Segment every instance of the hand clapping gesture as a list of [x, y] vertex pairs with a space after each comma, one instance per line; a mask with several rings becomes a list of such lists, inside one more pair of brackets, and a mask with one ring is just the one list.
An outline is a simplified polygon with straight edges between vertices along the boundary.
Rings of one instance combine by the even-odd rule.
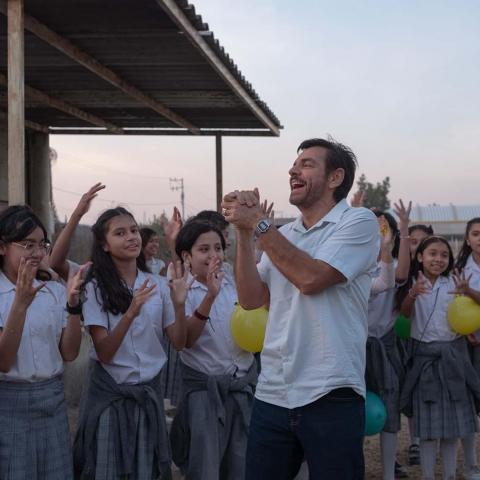
[[399, 230], [402, 236], [408, 235], [408, 230], [409, 218], [412, 206], [412, 202], [410, 200], [406, 209], [402, 199], [399, 199], [399, 203], [394, 203], [394, 211], [399, 219]]
[[41, 289], [45, 286], [44, 282], [34, 288], [33, 281], [35, 279], [37, 271], [37, 267], [32, 265], [31, 261], [27, 260], [22, 256], [20, 263], [17, 276], [17, 280], [15, 290], [15, 302], [20, 305], [26, 308], [30, 305], [38, 292]]
[[82, 288], [84, 284], [86, 275], [89, 269], [93, 262], [88, 262], [81, 266], [77, 273], [68, 280], [67, 285], [67, 302], [69, 306], [73, 307], [78, 306], [81, 302], [81, 298]]
[[94, 185], [84, 194], [82, 196], [73, 213], [73, 216], [83, 217], [89, 210], [91, 203], [94, 198], [98, 196], [98, 192], [105, 189], [105, 185], [100, 182]]
[[424, 276], [423, 272], [419, 271], [417, 280], [413, 287], [410, 289], [409, 294], [411, 297], [415, 298], [420, 295], [430, 292], [431, 288], [428, 284], [428, 279]]
[[148, 284], [149, 280], [147, 279], [141, 286], [141, 287], [134, 291], [132, 300], [126, 314], [132, 318], [134, 318], [138, 316], [143, 306], [146, 302], [154, 293], [156, 286], [156, 282], [151, 285]]
[[175, 244], [176, 239], [183, 225], [183, 220], [182, 220], [180, 212], [176, 206], [173, 210], [172, 216], [168, 222], [163, 225], [164, 232], [166, 237], [169, 244]]
[[473, 274], [466, 278], [463, 270], [454, 269], [452, 276], [455, 286], [455, 290], [449, 292], [450, 294], [461, 295], [465, 295], [469, 296], [470, 292], [470, 287], [469, 283]]
[[182, 305], [185, 303], [187, 296], [189, 290], [196, 278], [196, 275], [192, 275], [192, 277], [189, 281], [190, 267], [189, 262], [185, 262], [184, 268], [182, 273], [182, 264], [180, 260], [174, 263], [176, 264], [170, 263], [168, 269], [169, 285], [171, 298], [174, 305]]
[[210, 262], [207, 275], [207, 287], [209, 292], [213, 297], [217, 296], [221, 288], [222, 281], [224, 277], [224, 272], [220, 270], [222, 262], [219, 258], [216, 258]]

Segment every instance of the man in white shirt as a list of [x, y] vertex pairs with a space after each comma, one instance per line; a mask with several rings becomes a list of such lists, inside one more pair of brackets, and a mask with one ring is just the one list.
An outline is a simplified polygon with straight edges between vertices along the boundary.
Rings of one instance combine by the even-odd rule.
[[[223, 206], [226, 219], [235, 226], [237, 239], [236, 274], [239, 303], [248, 310], [270, 303], [269, 319], [261, 358], [262, 366], [252, 416], [247, 454], [246, 480], [289, 480], [294, 478], [304, 457], [308, 463], [311, 479], [355, 480], [364, 478], [364, 463], [363, 459], [365, 346], [367, 337], [367, 309], [372, 273], [375, 269], [379, 246], [378, 224], [375, 215], [367, 209], [349, 207], [345, 200], [354, 180], [356, 165], [355, 154], [345, 146], [330, 140], [313, 139], [302, 142], [298, 150], [299, 154], [290, 171], [290, 202], [300, 210], [301, 217], [277, 231], [260, 202], [258, 190], [233, 192], [225, 196]], [[253, 238], [254, 233], [264, 254], [257, 270]]]

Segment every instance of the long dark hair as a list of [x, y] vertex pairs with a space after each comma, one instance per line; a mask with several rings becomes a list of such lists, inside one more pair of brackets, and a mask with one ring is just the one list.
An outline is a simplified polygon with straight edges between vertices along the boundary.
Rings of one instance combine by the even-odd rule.
[[423, 253], [427, 247], [434, 243], [442, 243], [447, 247], [449, 254], [449, 262], [446, 270], [440, 275], [443, 276], [448, 277], [454, 266], [454, 256], [450, 244], [445, 238], [438, 236], [430, 236], [423, 239], [420, 243], [416, 251], [416, 253], [411, 263], [409, 277], [406, 283], [397, 290], [396, 297], [396, 307], [398, 310], [413, 284], [413, 280], [417, 280], [420, 270], [423, 274], [423, 262], [418, 261], [418, 255]]
[[198, 220], [199, 221], [190, 221], [185, 224], [180, 231], [176, 239], [175, 250], [179, 258], [183, 261], [182, 252], [186, 251], [190, 253], [192, 248], [199, 236], [205, 233], [212, 232], [210, 231], [217, 233], [220, 239], [221, 245], [224, 251], [226, 248], [226, 242], [220, 230], [212, 224], [207, 222]]
[[[46, 229], [40, 220], [29, 206], [25, 205], [16, 205], [8, 208], [0, 214], [0, 241], [6, 244], [14, 242], [19, 242], [23, 240], [37, 228], [42, 230], [45, 242], [48, 243], [48, 237]], [[37, 279], [45, 281], [51, 280], [51, 274], [45, 270], [37, 269]], [[4, 258], [0, 254], [0, 269], [3, 270]]]
[[469, 220], [467, 224], [466, 229], [464, 240], [456, 262], [456, 268], [460, 269], [464, 268], [469, 257], [472, 252], [471, 246], [467, 242], [470, 231], [474, 224], [480, 224], [480, 217], [476, 217], [470, 220]]
[[[101, 303], [96, 293], [95, 291], [96, 298], [102, 305], [103, 311], [108, 311], [115, 315], [126, 312], [129, 307], [132, 300], [132, 293], [121, 277], [109, 253], [104, 250], [105, 240], [109, 221], [116, 216], [127, 215], [135, 220], [132, 214], [123, 207], [117, 207], [103, 212], [92, 227], [93, 237], [92, 253], [91, 254], [92, 267], [87, 278], [87, 281], [94, 278], [101, 295]], [[148, 271], [143, 256], [137, 257], [137, 268], [142, 271]]]

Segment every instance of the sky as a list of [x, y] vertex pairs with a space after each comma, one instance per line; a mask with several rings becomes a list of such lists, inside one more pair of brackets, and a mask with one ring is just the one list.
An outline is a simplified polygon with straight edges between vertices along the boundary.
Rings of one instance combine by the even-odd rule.
[[[277, 216], [294, 216], [299, 212], [289, 204], [288, 170], [295, 158], [297, 145], [306, 138], [331, 136], [354, 149], [359, 163], [358, 176], [363, 172], [374, 183], [389, 175], [391, 182], [390, 200], [412, 200], [414, 204], [471, 205], [479, 203], [480, 111], [480, 27], [480, 2], [473, 0], [443, 1], [343, 0], [192, 0], [196, 9], [254, 88], [284, 125], [279, 138], [223, 138], [224, 191], [259, 187], [262, 197], [274, 202]], [[83, 192], [99, 180], [108, 186], [95, 201], [84, 223], [93, 223], [101, 210], [120, 204], [129, 207], [140, 223], [180, 205], [180, 192], [171, 188], [170, 178], [184, 178], [186, 216], [215, 207], [215, 138], [168, 137], [72, 136], [50, 135], [50, 144], [59, 154], [53, 168], [54, 200], [61, 220], [70, 215]]]

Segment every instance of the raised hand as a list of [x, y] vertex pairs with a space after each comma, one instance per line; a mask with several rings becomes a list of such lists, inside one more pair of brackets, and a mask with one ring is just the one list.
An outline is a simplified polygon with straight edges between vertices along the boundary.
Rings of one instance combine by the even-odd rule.
[[69, 306], [73, 307], [78, 306], [81, 301], [81, 296], [86, 275], [89, 269], [93, 262], [88, 262], [83, 265], [80, 268], [74, 276], [70, 277], [67, 283], [67, 301]]
[[366, 193], [367, 192], [358, 190], [353, 195], [351, 199], [350, 203], [352, 207], [363, 207], [366, 194]]
[[379, 217], [378, 216], [379, 228], [380, 226], [381, 240], [381, 244], [382, 248], [389, 248], [391, 249], [393, 241], [393, 233], [385, 217], [383, 215]]
[[100, 181], [94, 185], [85, 193], [82, 196], [73, 213], [74, 216], [83, 217], [89, 210], [91, 203], [94, 198], [98, 196], [98, 192], [106, 188]]
[[469, 283], [471, 279], [472, 274], [467, 278], [465, 277], [465, 273], [463, 270], [455, 269], [452, 275], [453, 280], [455, 285], [455, 290], [449, 292], [450, 294], [461, 295], [469, 295], [470, 291], [470, 285]]
[[264, 218], [274, 219], [274, 213], [275, 213], [273, 209], [274, 203], [272, 202], [269, 206], [267, 200], [264, 200], [261, 204], [261, 209], [264, 214]]
[[419, 271], [417, 280], [413, 287], [411, 289], [411, 295], [415, 297], [424, 294], [428, 293], [432, 290], [428, 284], [428, 279], [424, 276], [423, 272]]
[[148, 279], [141, 285], [141, 287], [134, 291], [132, 300], [130, 306], [125, 314], [133, 318], [137, 317], [146, 301], [153, 295], [156, 287], [156, 282], [149, 286]]
[[237, 191], [227, 194], [224, 198], [222, 204], [224, 218], [238, 229], [254, 230], [258, 221], [265, 217], [265, 214], [260, 203], [260, 197], [258, 189], [254, 189], [253, 191]]
[[222, 283], [225, 273], [221, 269], [222, 262], [219, 258], [215, 258], [210, 262], [207, 274], [207, 287], [209, 292], [213, 297], [217, 296], [221, 288]]
[[182, 265], [181, 261], [177, 261], [174, 263], [170, 263], [168, 267], [168, 272], [167, 276], [171, 279], [169, 281], [170, 295], [174, 305], [182, 305], [185, 303], [189, 290], [196, 278], [196, 275], [192, 275], [189, 280], [190, 266], [186, 261], [182, 272]]
[[394, 203], [394, 213], [398, 216], [399, 220], [399, 229], [402, 235], [408, 235], [408, 230], [409, 218], [412, 206], [412, 202], [410, 200], [406, 209], [405, 206], [401, 198], [398, 203]]
[[176, 206], [173, 210], [172, 216], [168, 222], [163, 225], [164, 232], [166, 237], [169, 244], [174, 244], [179, 233], [183, 225], [183, 220], [182, 220], [180, 212]]
[[22, 257], [20, 261], [17, 277], [17, 280], [15, 290], [15, 302], [20, 305], [26, 308], [30, 305], [38, 292], [41, 289], [45, 286], [44, 282], [35, 287], [33, 285], [33, 280], [35, 279], [37, 271], [37, 267], [32, 265], [32, 262]]

